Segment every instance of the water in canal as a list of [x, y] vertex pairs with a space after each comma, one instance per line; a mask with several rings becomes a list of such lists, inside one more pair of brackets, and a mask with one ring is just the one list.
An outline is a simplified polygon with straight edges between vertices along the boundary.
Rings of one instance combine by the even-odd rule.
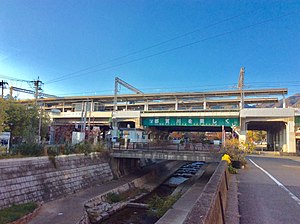
[[[177, 186], [184, 182], [198, 172], [198, 171], [204, 163], [202, 162], [194, 162], [192, 163], [186, 164], [181, 167], [169, 178], [162, 184], [153, 191], [147, 195], [142, 198], [134, 202], [147, 204], [154, 196], [165, 197], [170, 196]], [[147, 209], [143, 208], [135, 208], [127, 207], [116, 213], [107, 220], [100, 222], [106, 224], [152, 224], [158, 221], [158, 218], [147, 213]]]
[[127, 207], [118, 212], [107, 220], [106, 220], [100, 223], [107, 224], [150, 224], [154, 223], [159, 219], [154, 216], [151, 216], [147, 214], [147, 210], [142, 208], [131, 208]]

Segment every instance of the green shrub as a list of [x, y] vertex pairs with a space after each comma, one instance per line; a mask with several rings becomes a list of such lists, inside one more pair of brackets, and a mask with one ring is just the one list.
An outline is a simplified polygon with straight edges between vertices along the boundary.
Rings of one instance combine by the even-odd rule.
[[122, 201], [125, 201], [133, 198], [142, 193], [148, 193], [148, 191], [144, 189], [136, 188], [131, 188], [126, 191], [119, 193], [115, 193], [111, 192], [106, 195], [106, 201], [110, 203], [114, 203]]
[[60, 155], [65, 155], [81, 153], [87, 155], [92, 152], [100, 152], [102, 157], [105, 159], [109, 158], [110, 153], [107, 146], [104, 142], [100, 142], [95, 145], [87, 141], [85, 141], [74, 145], [73, 145], [69, 143], [53, 146], [46, 146], [34, 143], [24, 143], [12, 146], [10, 154], [1, 154], [0, 152], [0, 159], [7, 158], [15, 158], [33, 156], [43, 156], [44, 154], [44, 147], [46, 147], [48, 156], [50, 157], [54, 157]]
[[180, 196], [180, 194], [175, 194], [177, 195], [172, 195], [163, 198], [156, 195], [152, 198], [148, 204], [149, 204], [148, 213], [153, 216], [155, 216], [158, 218], [162, 217], [173, 205], [179, 198]]
[[23, 144], [16, 145], [13, 147], [12, 148], [12, 153], [14, 154], [18, 154], [26, 156], [41, 156], [43, 153], [43, 146], [39, 144], [33, 143], [21, 143]]
[[112, 203], [120, 202], [122, 199], [120, 195], [119, 194], [110, 192], [110, 193], [107, 194], [106, 198], [107, 202]]
[[92, 145], [92, 151], [97, 152], [107, 152], [108, 150], [108, 149], [107, 145], [103, 142], [100, 142], [95, 145]]
[[74, 146], [75, 148], [75, 152], [78, 153], [85, 153], [83, 154], [87, 155], [92, 152], [92, 144], [90, 142], [87, 141], [79, 143]]
[[235, 168], [230, 164], [229, 163], [228, 168], [229, 173], [233, 174], [237, 174], [238, 172], [239, 171]]
[[55, 156], [54, 157], [60, 154], [57, 152], [59, 151], [58, 147], [54, 146], [52, 147], [48, 147], [47, 149], [47, 153], [49, 157], [51, 156]]
[[30, 203], [27, 203], [19, 205], [14, 205], [8, 208], [2, 209], [0, 211], [0, 224], [4, 224], [12, 222], [19, 219], [27, 214], [31, 213], [32, 212], [37, 208], [37, 204], [33, 202], [28, 202]]
[[17, 158], [24, 158], [24, 156], [16, 154], [15, 155], [9, 154], [3, 154], [5, 155], [0, 155], [0, 159], [4, 159]]
[[67, 155], [75, 153], [75, 148], [72, 144], [68, 143], [66, 143], [64, 147], [64, 154]]

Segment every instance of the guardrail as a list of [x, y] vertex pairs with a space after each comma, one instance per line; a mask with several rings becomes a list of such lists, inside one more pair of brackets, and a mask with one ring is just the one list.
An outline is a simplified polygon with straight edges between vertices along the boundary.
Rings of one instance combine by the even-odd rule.
[[126, 144], [124, 143], [116, 142], [112, 144], [112, 149], [121, 150], [127, 150], [131, 149], [135, 150], [144, 150], [142, 149], [149, 150], [167, 150], [188, 151], [193, 151], [214, 152], [218, 152], [222, 149], [221, 145], [208, 144], [196, 143], [182, 143], [184, 144], [172, 143], [168, 141], [167, 141], [165, 142], [150, 142], [146, 143], [138, 142], [130, 142]]

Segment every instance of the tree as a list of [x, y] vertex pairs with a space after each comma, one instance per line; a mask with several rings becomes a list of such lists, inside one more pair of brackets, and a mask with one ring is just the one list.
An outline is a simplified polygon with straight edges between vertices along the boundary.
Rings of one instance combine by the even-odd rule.
[[255, 131], [247, 131], [247, 135], [248, 141], [253, 142], [258, 142], [265, 141], [266, 139], [266, 135], [267, 135], [266, 131], [259, 130], [259, 131], [257, 130], [253, 130]]
[[[3, 103], [5, 104], [4, 111], [3, 127], [4, 131], [10, 131], [12, 138], [12, 143], [22, 143], [20, 142], [34, 143], [38, 134], [40, 114], [38, 106], [32, 105], [24, 105], [15, 100], [8, 100]], [[49, 117], [44, 112], [41, 121], [42, 126], [41, 127], [41, 137], [45, 137], [47, 133], [47, 129], [50, 122]]]
[[4, 127], [6, 119], [6, 101], [2, 99], [0, 99], [0, 132], [3, 132], [4, 131]]

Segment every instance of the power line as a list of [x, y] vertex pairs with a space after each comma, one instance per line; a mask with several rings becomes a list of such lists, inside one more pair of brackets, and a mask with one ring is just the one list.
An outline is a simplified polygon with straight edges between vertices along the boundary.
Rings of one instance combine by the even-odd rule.
[[62, 78], [67, 77], [71, 75], [79, 73], [98, 67], [102, 65], [105, 65], [112, 62], [132, 56], [137, 54], [154, 48], [165, 44], [173, 41], [190, 35], [198, 32], [202, 30], [204, 30], [231, 20], [239, 17], [245, 14], [239, 14], [219, 21], [206, 26], [202, 28], [198, 28], [194, 30], [177, 36], [155, 44], [149, 46], [132, 52], [119, 57], [114, 58], [107, 61], [106, 62], [91, 66], [85, 68], [62, 76], [58, 78], [47, 81], [46, 84], [49, 83], [55, 82], [55, 80]]
[[13, 81], [24, 82], [31, 82], [33, 81], [19, 79], [14, 77], [9, 76], [2, 74], [0, 74], [0, 77], [5, 78], [7, 80]]
[[[5, 79], [12, 81], [16, 81], [25, 82], [31, 84], [33, 84], [35, 90], [34, 91], [32, 90], [25, 89], [18, 87], [12, 86], [10, 85], [10, 94], [12, 97], [12, 93], [13, 91], [18, 92], [20, 92], [34, 95], [36, 99], [39, 97], [59, 97], [55, 95], [48, 94], [41, 92], [42, 90], [42, 85], [44, 85], [44, 84], [39, 78], [36, 80], [31, 81], [27, 80], [23, 80], [19, 79], [9, 76], [2, 74], [0, 74], [0, 77], [5, 77]], [[0, 86], [2, 90], [2, 99], [4, 96], [4, 90], [6, 85], [9, 85], [8, 83], [2, 80], [1, 82], [0, 80]]]
[[[162, 87], [164, 86], [157, 87], [141, 88], [142, 90], [146, 92], [145, 90], [157, 90], [160, 92], [170, 92], [170, 91], [167, 90], [175, 90], [171, 92], [176, 92], [181, 89], [186, 90], [181, 92], [186, 92], [190, 91], [197, 92], [207, 91], [218, 90], [218, 91], [231, 89], [229, 87], [236, 85], [236, 83], [229, 83], [227, 84], [213, 84], [209, 85], [189, 86], [183, 86], [177, 87], [179, 86], [167, 87]], [[263, 88], [270, 87], [268, 88], [277, 87], [295, 87], [300, 86], [300, 81], [299, 84], [292, 84], [288, 86], [284, 86], [284, 83], [280, 84], [279, 82], [271, 82], [270, 85], [256, 84], [259, 83], [266, 83], [264, 82], [248, 82], [250, 83], [245, 83], [245, 85], [248, 89], [252, 89], [258, 87]], [[54, 95], [64, 96], [80, 94], [80, 95], [85, 94], [92, 94], [96, 95], [96, 93], [105, 92], [110, 92], [112, 96], [113, 90], [114, 89], [109, 89], [111, 90], [98, 90], [86, 92], [81, 92], [60, 94], [56, 94]], [[288, 83], [292, 83], [295, 81], [291, 81]], [[278, 83], [278, 85], [275, 84]], [[273, 85], [271, 84], [274, 83]], [[152, 93], [154, 92], [149, 92]]]
[[[122, 56], [111, 59], [103, 63], [87, 67], [77, 71], [69, 73], [60, 77], [49, 80], [45, 83], [51, 83], [61, 79], [62, 78], [79, 73], [90, 70], [90, 69], [98, 67], [102, 65], [105, 65], [115, 61], [129, 57], [137, 54], [154, 48], [160, 46], [178, 39], [180, 39], [203, 30], [207, 29], [212, 27], [229, 21], [242, 16], [249, 14], [253, 14], [253, 12], [258, 11], [265, 8], [266, 7], [262, 7], [257, 9], [256, 9], [249, 12], [238, 14], [221, 20], [203, 27], [202, 28], [198, 28], [193, 30], [174, 37], [163, 41], [138, 50], [132, 52]], [[274, 4], [276, 4], [280, 3], [280, 1], [278, 1]]]
[[291, 84], [299, 83], [300, 85], [300, 81], [282, 81], [274, 82], [270, 81], [272, 82], [251, 82], [251, 84], [279, 84], [288, 83], [286, 84], [293, 83]]
[[178, 50], [183, 48], [192, 46], [201, 42], [203, 42], [209, 40], [214, 39], [234, 33], [249, 29], [254, 27], [257, 26], [271, 22], [278, 19], [296, 14], [300, 12], [300, 11], [296, 11], [289, 13], [285, 14], [275, 17], [258, 22], [236, 29], [229, 31], [224, 32], [204, 38], [196, 41], [192, 42], [176, 47], [165, 50], [152, 54], [142, 57], [130, 60], [126, 62], [121, 63], [114, 65], [109, 66], [99, 69], [80, 74], [77, 74], [78, 72], [71, 73], [69, 74], [53, 80], [54, 81], [49, 81], [45, 84], [49, 84], [65, 80], [67, 79], [76, 77], [84, 74], [88, 74], [92, 73], [106, 70], [118, 67], [143, 60], [154, 57], [160, 55]]

